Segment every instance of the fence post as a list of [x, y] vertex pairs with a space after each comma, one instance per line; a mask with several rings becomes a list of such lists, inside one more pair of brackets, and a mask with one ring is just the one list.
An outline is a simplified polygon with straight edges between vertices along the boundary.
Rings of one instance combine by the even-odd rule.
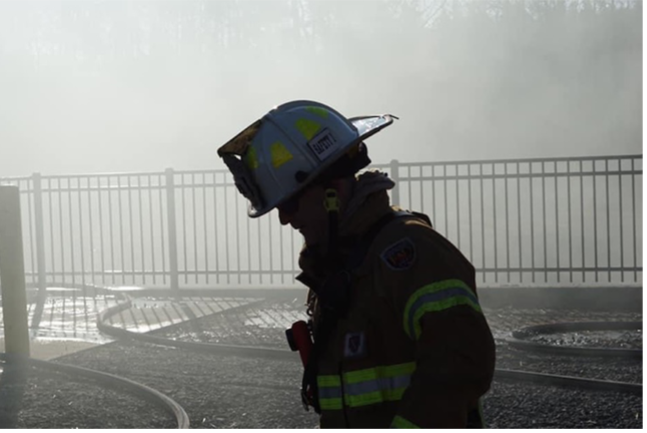
[[393, 159], [390, 164], [391, 179], [395, 182], [395, 186], [391, 191], [391, 195], [392, 199], [391, 201], [393, 205], [400, 205], [400, 196], [399, 191], [400, 193], [399, 176], [399, 161]]
[[20, 192], [18, 186], [0, 186], [0, 273], [2, 281], [1, 288], [5, 346], [5, 353], [30, 357], [30, 349], [26, 295], [26, 289], [20, 205]]
[[43, 223], [44, 225], [42, 199], [42, 179], [40, 173], [35, 173], [32, 175], [33, 183], [34, 216], [35, 222], [37, 267], [38, 277], [38, 289], [37, 300], [31, 324], [31, 329], [37, 329], [41, 319], [45, 301], [46, 301], [46, 291], [47, 287], [46, 276], [46, 270]]
[[176, 221], [175, 196], [174, 171], [171, 167], [165, 170], [166, 180], [167, 206], [167, 215], [168, 233], [169, 241], [168, 245], [169, 249], [169, 258], [171, 286], [171, 289], [175, 290], [179, 289], [178, 261], [177, 256], [177, 244]]

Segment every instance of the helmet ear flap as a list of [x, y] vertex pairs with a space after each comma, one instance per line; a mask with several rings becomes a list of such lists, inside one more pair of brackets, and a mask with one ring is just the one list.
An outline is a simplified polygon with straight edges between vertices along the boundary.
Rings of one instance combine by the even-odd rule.
[[369, 158], [366, 146], [363, 142], [361, 142], [354, 146], [344, 155], [331, 165], [321, 177], [326, 180], [353, 176], [371, 163], [371, 159]]
[[355, 170], [353, 174], [370, 165], [372, 161], [368, 155], [367, 147], [364, 142], [360, 142], [357, 147], [356, 154], [352, 157], [354, 170]]

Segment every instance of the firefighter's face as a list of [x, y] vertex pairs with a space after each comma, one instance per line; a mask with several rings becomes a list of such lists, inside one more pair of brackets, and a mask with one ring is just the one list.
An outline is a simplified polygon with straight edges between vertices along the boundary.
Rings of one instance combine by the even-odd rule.
[[328, 233], [328, 216], [323, 204], [324, 203], [325, 193], [324, 187], [316, 183], [315, 185], [307, 187], [301, 192], [287, 202], [278, 207], [279, 218], [282, 225], [290, 224], [294, 229], [299, 231], [303, 236], [307, 245], [312, 246], [321, 244], [326, 241]]

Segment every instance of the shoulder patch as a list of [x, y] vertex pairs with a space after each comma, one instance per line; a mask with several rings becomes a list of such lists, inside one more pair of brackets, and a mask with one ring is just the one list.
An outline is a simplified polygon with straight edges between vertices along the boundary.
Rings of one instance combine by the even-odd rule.
[[381, 259], [385, 262], [388, 267], [393, 270], [405, 270], [411, 267], [415, 259], [416, 255], [415, 246], [410, 238], [406, 237], [387, 247], [380, 255]]

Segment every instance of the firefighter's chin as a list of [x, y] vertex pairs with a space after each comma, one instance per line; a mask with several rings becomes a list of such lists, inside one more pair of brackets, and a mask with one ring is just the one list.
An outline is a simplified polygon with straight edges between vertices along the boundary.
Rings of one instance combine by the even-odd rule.
[[321, 237], [320, 232], [315, 229], [307, 226], [303, 226], [298, 229], [305, 241], [306, 245], [310, 246], [314, 246], [321, 243]]

